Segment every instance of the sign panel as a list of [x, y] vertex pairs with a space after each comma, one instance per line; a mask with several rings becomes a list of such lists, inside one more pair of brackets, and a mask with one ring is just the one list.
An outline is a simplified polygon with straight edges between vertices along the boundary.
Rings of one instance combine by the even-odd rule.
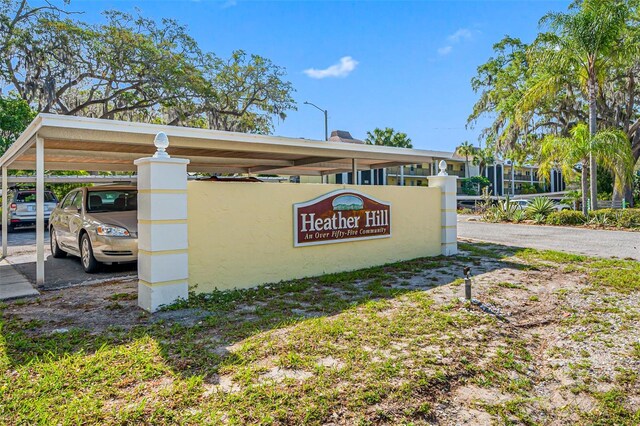
[[308, 202], [294, 204], [294, 247], [382, 238], [387, 238], [391, 236], [391, 208], [390, 204], [370, 197], [358, 191], [348, 190], [339, 190], [324, 195]]

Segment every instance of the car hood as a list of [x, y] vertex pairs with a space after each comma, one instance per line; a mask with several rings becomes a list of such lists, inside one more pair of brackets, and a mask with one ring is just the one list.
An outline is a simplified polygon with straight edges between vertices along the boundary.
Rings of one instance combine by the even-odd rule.
[[115, 212], [93, 213], [89, 213], [93, 220], [107, 225], [112, 225], [126, 228], [129, 232], [137, 234], [137, 211], [132, 211]]

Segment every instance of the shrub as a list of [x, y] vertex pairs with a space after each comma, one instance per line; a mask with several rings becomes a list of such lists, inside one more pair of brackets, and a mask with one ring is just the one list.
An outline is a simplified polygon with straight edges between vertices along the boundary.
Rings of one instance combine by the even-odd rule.
[[528, 183], [523, 183], [521, 186], [521, 193], [524, 194], [534, 194], [538, 192], [540, 192], [535, 186]]
[[601, 209], [589, 212], [588, 219], [588, 223], [592, 225], [599, 226], [615, 225], [617, 220], [617, 212], [615, 209], [607, 208], [605, 209]]
[[617, 219], [616, 225], [622, 227], [627, 228], [640, 227], [640, 209], [634, 209], [629, 209], [621, 210]]
[[518, 206], [510, 201], [509, 196], [505, 200], [499, 201], [496, 206], [501, 220], [506, 221], [512, 221], [515, 213], [519, 210]]
[[540, 213], [536, 213], [532, 218], [533, 222], [537, 224], [541, 224], [545, 222], [545, 217], [544, 215]]
[[623, 210], [607, 208], [589, 212], [589, 223], [598, 226], [615, 226], [625, 228], [629, 228], [640, 227], [640, 209], [625, 209]]
[[589, 217], [589, 224], [599, 227], [603, 227], [610, 224], [609, 218], [605, 215], [594, 215]]
[[529, 204], [526, 209], [526, 212], [529, 217], [534, 218], [538, 215], [545, 217], [552, 213], [554, 210], [554, 204], [549, 198], [545, 197], [536, 197]]
[[461, 179], [461, 186], [462, 192], [466, 195], [479, 195], [483, 188], [490, 186], [490, 180], [482, 176], [476, 176], [472, 177], [466, 178]]
[[483, 218], [485, 221], [494, 222], [508, 221], [509, 222], [514, 220], [514, 216], [519, 209], [517, 205], [511, 202], [507, 196], [506, 200], [502, 200], [498, 201], [496, 205], [493, 205], [487, 208], [483, 213]]
[[561, 211], [553, 212], [546, 217], [546, 223], [550, 225], [578, 225], [586, 223], [586, 217], [581, 211], [565, 210]]
[[521, 222], [526, 218], [525, 211], [521, 209], [517, 209], [513, 214], [513, 218], [512, 218], [514, 222], [519, 223]]

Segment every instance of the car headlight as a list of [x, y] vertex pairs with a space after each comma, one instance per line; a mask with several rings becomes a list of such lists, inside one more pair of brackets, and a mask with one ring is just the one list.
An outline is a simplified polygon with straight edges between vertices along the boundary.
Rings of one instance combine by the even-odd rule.
[[101, 225], [97, 227], [97, 234], [101, 236], [118, 237], [127, 237], [131, 235], [127, 229], [115, 226], [105, 225]]

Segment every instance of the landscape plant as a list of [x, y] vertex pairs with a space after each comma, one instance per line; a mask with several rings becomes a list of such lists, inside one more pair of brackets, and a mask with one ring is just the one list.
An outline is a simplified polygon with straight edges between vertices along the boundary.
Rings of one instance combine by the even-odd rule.
[[526, 219], [526, 212], [520, 208], [513, 213], [512, 220], [514, 221], [512, 222], [519, 223]]
[[491, 206], [487, 208], [483, 214], [483, 219], [492, 222], [496, 222], [505, 221], [509, 222], [513, 221], [516, 214], [518, 212], [521, 210], [518, 205], [512, 202], [508, 196], [507, 196], [505, 200], [498, 200], [496, 204]]
[[[608, 63], [616, 58], [630, 12], [627, 2], [606, 0], [583, 0], [572, 4], [568, 13], [549, 13], [542, 18], [540, 24], [549, 27], [550, 32], [539, 35], [537, 43], [546, 47], [540, 50], [541, 54], [536, 56], [540, 66], [548, 71], [539, 79], [543, 84], [538, 86], [537, 90], [546, 84], [546, 90], [563, 92], [564, 88], [557, 86], [558, 78], [563, 78], [568, 73], [586, 86], [586, 98], [588, 110], [588, 131], [591, 137], [595, 137], [597, 132], [597, 109], [599, 86], [599, 78]], [[593, 204], [593, 208], [597, 208], [597, 152], [591, 151], [582, 166], [590, 169], [590, 197]], [[628, 137], [620, 131], [626, 144], [631, 152]], [[555, 75], [560, 70], [565, 75]], [[621, 184], [629, 181], [625, 180]]]
[[533, 222], [536, 224], [541, 224], [545, 223], [546, 217], [546, 216], [540, 213], [536, 213], [531, 217]]
[[[489, 60], [479, 66], [471, 84], [478, 97], [468, 121], [471, 126], [485, 117], [489, 119], [481, 134], [489, 144], [502, 151], [538, 143], [541, 135], [550, 134], [568, 136], [571, 128], [578, 122], [586, 122], [592, 135], [596, 130], [617, 129], [625, 134], [635, 162], [640, 158], [640, 89], [637, 83], [640, 77], [637, 58], [640, 53], [639, 20], [638, 2], [611, 0], [581, 0], [571, 2], [566, 12], [549, 13], [540, 22], [541, 30], [533, 43], [528, 44], [515, 37], [508, 35], [494, 45], [494, 51]], [[618, 201], [624, 196], [629, 203], [633, 198], [630, 185], [617, 184], [613, 191], [613, 199]], [[585, 167], [590, 168], [587, 160]]]
[[581, 181], [582, 207], [583, 214], [587, 215], [588, 173], [588, 164], [591, 157], [595, 158], [598, 164], [612, 172], [616, 177], [617, 184], [626, 184], [632, 181], [634, 162], [630, 146], [625, 133], [618, 130], [602, 130], [591, 136], [586, 123], [577, 123], [570, 131], [570, 137], [562, 137], [554, 135], [547, 135], [542, 141], [539, 159], [539, 174], [549, 177], [552, 169], [560, 169], [565, 179], [569, 179], [576, 174], [576, 167], [580, 170]]
[[486, 177], [482, 176], [475, 176], [461, 179], [461, 184], [462, 192], [466, 195], [479, 195], [482, 191], [482, 189], [490, 185], [490, 181]]
[[539, 192], [537, 188], [529, 183], [523, 183], [521, 186], [521, 193], [524, 194], [534, 194]]
[[566, 225], [581, 225], [585, 223], [587, 219], [582, 212], [573, 210], [565, 210], [561, 211], [556, 211], [549, 214], [546, 218], [546, 224], [559, 226]]
[[548, 215], [554, 211], [554, 205], [553, 201], [546, 197], [536, 197], [526, 206], [526, 212], [527, 216], [532, 218], [537, 215], [541, 215], [546, 218]]
[[365, 143], [370, 145], [387, 146], [402, 148], [413, 148], [411, 140], [406, 133], [396, 131], [392, 128], [388, 127], [384, 129], [376, 128], [372, 131], [368, 131]]
[[469, 157], [474, 155], [477, 150], [472, 144], [465, 140], [461, 145], [456, 148], [456, 153], [461, 156], [465, 157], [465, 178], [470, 178], [469, 163]]

